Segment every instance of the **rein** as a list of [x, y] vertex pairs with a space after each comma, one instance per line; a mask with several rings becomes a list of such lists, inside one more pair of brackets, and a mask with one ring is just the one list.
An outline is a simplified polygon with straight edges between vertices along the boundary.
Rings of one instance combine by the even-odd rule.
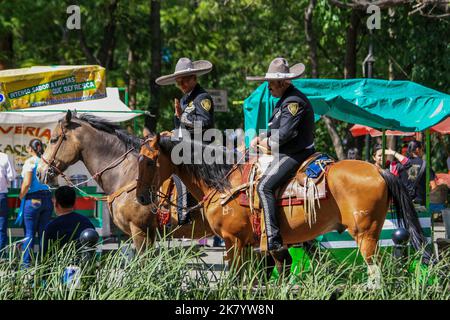
[[[199, 201], [196, 205], [186, 209], [186, 214], [198, 209], [202, 207], [205, 202], [212, 196], [216, 194], [219, 191], [216, 189], [212, 189], [203, 197], [201, 201]], [[149, 148], [153, 152], [157, 151], [147, 143], [151, 140], [150, 138], [144, 141], [140, 151], [140, 155], [148, 158], [153, 161], [157, 161], [157, 156], [155, 160], [151, 158], [152, 154], [147, 151], [142, 149]], [[230, 175], [232, 173], [237, 169], [239, 164], [241, 160], [245, 158], [249, 151], [247, 148], [246, 151], [240, 159], [233, 166], [227, 173], [219, 182], [224, 182]], [[163, 198], [166, 202], [172, 206], [176, 207], [178, 209], [184, 209], [181, 207], [176, 204], [172, 203], [169, 199], [170, 199], [170, 195], [165, 194], [158, 190], [156, 194]], [[181, 195], [184, 196], [190, 192], [187, 191]], [[163, 202], [161, 200], [160, 204]]]
[[[108, 201], [109, 196], [95, 197], [87, 194], [77, 186], [88, 181], [92, 179], [100, 178], [103, 173], [110, 169], [115, 167], [125, 160], [128, 154], [135, 150], [134, 146], [128, 150], [109, 164], [102, 169], [91, 176], [88, 180], [81, 182], [77, 184], [73, 184], [61, 170], [54, 164], [55, 162], [56, 156], [63, 142], [66, 138], [66, 134], [62, 125], [62, 122], [60, 122], [60, 127], [61, 133], [58, 138], [56, 146], [50, 158], [52, 160], [46, 160], [43, 156], [41, 157], [42, 161], [55, 171], [59, 175], [68, 183], [68, 185], [78, 190], [79, 192], [92, 200], [99, 201]], [[140, 146], [142, 147], [148, 140], [147, 138]]]

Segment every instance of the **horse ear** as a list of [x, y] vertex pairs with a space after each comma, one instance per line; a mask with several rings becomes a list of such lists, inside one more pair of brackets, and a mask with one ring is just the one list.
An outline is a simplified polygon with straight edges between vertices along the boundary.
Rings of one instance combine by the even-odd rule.
[[156, 150], [160, 149], [159, 148], [160, 135], [158, 132], [153, 139], [152, 139], [150, 143], [151, 147], [155, 149]]
[[66, 124], [69, 124], [72, 118], [72, 113], [69, 109], [66, 114], [66, 116], [65, 120]]

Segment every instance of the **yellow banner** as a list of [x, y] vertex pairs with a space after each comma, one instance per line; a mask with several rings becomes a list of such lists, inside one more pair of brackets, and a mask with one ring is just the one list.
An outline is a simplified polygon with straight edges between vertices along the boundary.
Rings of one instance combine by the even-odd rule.
[[28, 108], [97, 99], [106, 97], [106, 91], [105, 70], [102, 66], [72, 66], [38, 67], [0, 71], [0, 111], [3, 111]]

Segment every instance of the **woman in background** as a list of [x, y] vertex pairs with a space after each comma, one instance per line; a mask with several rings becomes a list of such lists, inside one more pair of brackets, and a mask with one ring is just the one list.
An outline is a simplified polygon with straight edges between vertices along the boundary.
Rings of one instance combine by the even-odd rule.
[[[386, 167], [389, 167], [389, 171], [394, 175], [399, 176], [403, 170], [407, 170], [410, 166], [410, 163], [408, 158], [397, 152], [390, 149], [385, 149], [385, 156], [390, 155], [394, 157], [394, 161], [386, 163]], [[374, 163], [378, 168], [383, 169], [382, 162], [382, 144], [377, 144], [373, 147], [372, 156]]]
[[52, 195], [48, 186], [40, 183], [36, 175], [37, 168], [44, 150], [41, 140], [37, 139], [30, 140], [27, 150], [31, 157], [26, 160], [23, 166], [22, 173], [23, 181], [19, 197], [24, 203], [21, 205], [25, 229], [25, 239], [23, 245], [24, 254], [23, 255], [23, 264], [26, 268], [30, 265], [32, 252], [34, 251], [34, 238], [37, 231], [39, 243], [40, 244], [42, 237], [43, 230], [49, 222], [53, 211]]

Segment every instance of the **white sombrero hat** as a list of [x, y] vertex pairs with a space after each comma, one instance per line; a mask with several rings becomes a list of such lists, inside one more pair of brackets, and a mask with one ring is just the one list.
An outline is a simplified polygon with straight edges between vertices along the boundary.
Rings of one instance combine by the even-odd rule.
[[258, 81], [281, 80], [289, 80], [298, 78], [304, 73], [305, 69], [305, 65], [301, 63], [296, 64], [291, 67], [289, 67], [287, 60], [283, 58], [275, 58], [270, 64], [267, 73], [263, 76], [252, 76], [246, 77], [246, 80], [253, 81]]
[[176, 78], [183, 76], [194, 75], [200, 76], [207, 73], [211, 71], [213, 66], [211, 62], [204, 60], [192, 61], [188, 58], [180, 58], [177, 63], [175, 68], [175, 72], [173, 74], [162, 76], [157, 78], [155, 82], [159, 85], [170, 85], [176, 83]]

